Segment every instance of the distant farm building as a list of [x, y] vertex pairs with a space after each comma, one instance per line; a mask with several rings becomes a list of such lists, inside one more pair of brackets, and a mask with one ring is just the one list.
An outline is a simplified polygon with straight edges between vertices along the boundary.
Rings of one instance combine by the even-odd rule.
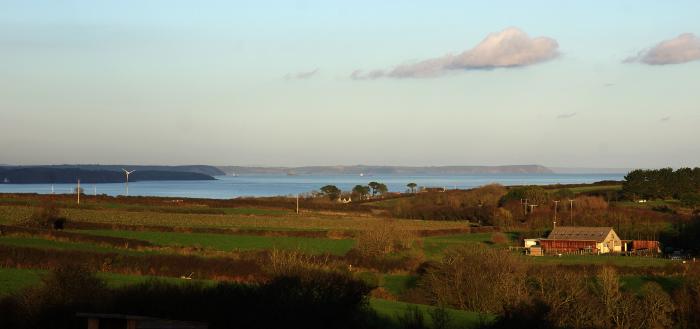
[[560, 226], [553, 229], [546, 239], [525, 239], [525, 247], [531, 255], [541, 255], [551, 253], [588, 253], [592, 254], [617, 253], [623, 252], [623, 244], [620, 238], [611, 227], [574, 227]]
[[624, 253], [630, 255], [655, 255], [661, 252], [659, 241], [649, 240], [621, 240], [615, 231], [610, 227], [575, 227], [559, 226], [552, 230], [548, 237], [543, 239], [524, 239], [524, 249], [528, 255], [537, 256], [542, 256], [548, 254], [595, 254]]
[[659, 241], [649, 240], [623, 240], [624, 248], [628, 253], [638, 255], [653, 255], [661, 253], [661, 247]]

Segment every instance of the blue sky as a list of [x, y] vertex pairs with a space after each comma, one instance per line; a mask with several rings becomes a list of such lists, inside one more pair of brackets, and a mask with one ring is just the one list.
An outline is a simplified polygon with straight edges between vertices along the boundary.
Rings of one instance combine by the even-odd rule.
[[[0, 1], [0, 163], [21, 164], [58, 163], [119, 163], [275, 165], [389, 164], [402, 165], [538, 164], [577, 167], [647, 167], [700, 165], [700, 86], [700, 64], [691, 49], [660, 66], [657, 53], [670, 48], [656, 46], [688, 32], [691, 48], [700, 32], [700, 1], [420, 1], [351, 2], [303, 1]], [[491, 67], [490, 48], [476, 56], [481, 40], [510, 29], [525, 41], [541, 38], [557, 45], [531, 63]], [[438, 63], [436, 74], [427, 77], [415, 75], [416, 64], [426, 60]], [[406, 68], [412, 75], [399, 77], [393, 73], [396, 67]], [[352, 79], [358, 77], [380, 70], [382, 75], [373, 79]]]

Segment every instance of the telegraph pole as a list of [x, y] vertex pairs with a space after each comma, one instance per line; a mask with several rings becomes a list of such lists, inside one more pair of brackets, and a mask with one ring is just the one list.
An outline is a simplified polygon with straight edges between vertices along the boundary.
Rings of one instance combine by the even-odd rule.
[[557, 219], [558, 203], [561, 201], [557, 200], [553, 202], [555, 203], [554, 217], [554, 228], [556, 228]]
[[296, 214], [299, 214], [299, 194], [297, 194], [296, 197]]
[[574, 226], [573, 225], [573, 204], [574, 200], [573, 199], [569, 199], [570, 205], [570, 225]]
[[527, 214], [528, 203], [528, 199], [524, 199], [524, 205], [525, 213]]
[[528, 205], [530, 208], [530, 213], [532, 213], [535, 207], [539, 206], [535, 204], [530, 204]]
[[77, 182], [77, 186], [76, 190], [77, 194], [77, 204], [80, 204], [80, 179], [78, 179]]

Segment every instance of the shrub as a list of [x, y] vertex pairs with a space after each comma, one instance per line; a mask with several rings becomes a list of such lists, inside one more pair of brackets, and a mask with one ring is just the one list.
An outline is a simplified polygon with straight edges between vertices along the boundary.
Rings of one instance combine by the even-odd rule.
[[169, 319], [207, 322], [211, 329], [224, 328], [359, 328], [372, 321], [373, 313], [369, 311], [367, 296], [370, 287], [346, 275], [335, 273], [310, 272], [303, 276], [285, 276], [260, 285], [221, 283], [212, 286], [189, 282], [176, 284], [153, 280], [134, 285], [117, 288], [108, 288], [92, 274], [78, 267], [68, 267], [51, 272], [40, 287], [26, 290], [18, 295], [0, 299], [0, 325], [4, 328], [22, 329], [27, 328], [82, 328], [85, 324], [76, 318], [76, 312], [112, 313], [149, 316]]
[[508, 305], [515, 305], [526, 297], [525, 284], [525, 273], [527, 269], [522, 260], [516, 255], [505, 250], [486, 248], [475, 245], [456, 248], [447, 251], [441, 262], [426, 268], [419, 281], [419, 285], [431, 298], [433, 303], [439, 305], [448, 305], [456, 308], [481, 312], [496, 312]]
[[416, 241], [415, 233], [407, 230], [402, 230], [395, 224], [387, 220], [384, 224], [373, 230], [363, 230], [357, 237], [357, 241], [356, 248], [362, 257], [374, 258], [381, 257], [399, 251], [410, 249]]
[[34, 212], [30, 217], [30, 222], [34, 225], [41, 227], [46, 228], [62, 229], [64, 227], [66, 220], [65, 218], [61, 217], [59, 207], [54, 203], [46, 203], [41, 207], [37, 208]]
[[300, 275], [311, 270], [321, 270], [329, 265], [329, 257], [318, 257], [305, 253], [300, 250], [280, 250], [275, 248], [269, 251], [267, 254], [268, 261], [263, 263], [263, 266], [266, 271], [274, 277], [279, 276], [283, 276]]

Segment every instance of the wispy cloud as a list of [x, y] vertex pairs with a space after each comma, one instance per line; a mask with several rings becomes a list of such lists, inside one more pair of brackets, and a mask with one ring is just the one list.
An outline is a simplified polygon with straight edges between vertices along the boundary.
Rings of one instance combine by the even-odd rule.
[[679, 64], [697, 60], [700, 60], [700, 38], [691, 33], [684, 33], [675, 38], [663, 41], [651, 48], [640, 52], [635, 56], [629, 57], [623, 61], [627, 63], [634, 62], [639, 62], [650, 65], [656, 65]]
[[318, 68], [311, 71], [302, 72], [294, 73], [288, 73], [283, 77], [287, 80], [292, 80], [296, 79], [297, 80], [302, 80], [311, 78], [315, 76], [319, 72]]
[[658, 121], [662, 122], [666, 122], [670, 121], [671, 117], [669, 116], [665, 116], [667, 117], [663, 117]]
[[556, 119], [568, 119], [573, 117], [577, 115], [577, 112], [573, 112], [569, 113], [566, 113], [557, 115]]
[[359, 70], [352, 73], [350, 78], [357, 79], [375, 79], [383, 77], [398, 78], [418, 78], [433, 77], [456, 71], [519, 67], [531, 65], [551, 60], [559, 56], [557, 40], [546, 37], [540, 37], [532, 38], [520, 29], [512, 27], [499, 32], [489, 34], [486, 38], [473, 48], [456, 55], [450, 54], [440, 57], [424, 60], [416, 63], [400, 65], [388, 70], [375, 70], [365, 73]]

